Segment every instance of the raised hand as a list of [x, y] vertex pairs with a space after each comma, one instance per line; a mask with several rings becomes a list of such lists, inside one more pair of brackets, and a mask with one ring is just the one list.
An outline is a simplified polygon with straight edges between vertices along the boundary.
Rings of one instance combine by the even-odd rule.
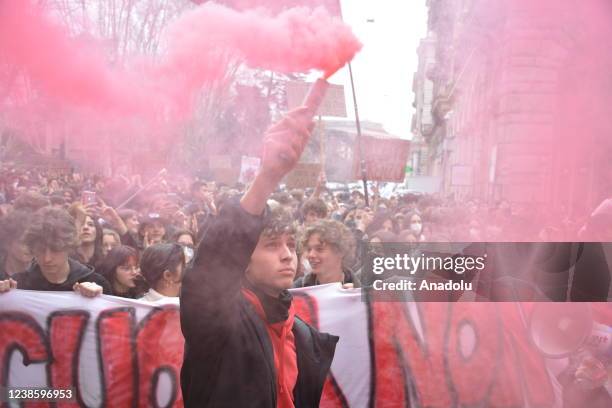
[[299, 160], [302, 153], [310, 136], [310, 133], [314, 125], [308, 109], [304, 108], [299, 108], [289, 112], [278, 122], [268, 129], [264, 138], [264, 149], [260, 173], [273, 180], [278, 183], [285, 175], [293, 169]]
[[303, 107], [291, 111], [285, 115], [283, 119], [271, 127], [266, 133], [264, 140], [264, 148], [261, 167], [255, 179], [241, 200], [242, 207], [251, 214], [258, 215], [263, 212], [269, 195], [274, 191], [283, 177], [295, 167], [306, 145], [313, 127], [312, 114], [309, 109]]
[[100, 198], [98, 198], [98, 203], [100, 205], [96, 208], [99, 214], [115, 228], [120, 235], [125, 235], [128, 231], [128, 229], [124, 222], [113, 207], [109, 206]]

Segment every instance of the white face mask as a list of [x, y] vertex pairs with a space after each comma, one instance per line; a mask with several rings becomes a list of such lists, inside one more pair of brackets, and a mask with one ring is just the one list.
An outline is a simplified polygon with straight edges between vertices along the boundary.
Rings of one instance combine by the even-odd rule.
[[185, 262], [186, 264], [190, 262], [194, 255], [194, 249], [190, 247], [186, 246], [183, 246], [183, 250], [185, 258]]
[[420, 234], [422, 230], [422, 224], [420, 223], [413, 223], [410, 225], [410, 229], [413, 233], [417, 234], [421, 235]]

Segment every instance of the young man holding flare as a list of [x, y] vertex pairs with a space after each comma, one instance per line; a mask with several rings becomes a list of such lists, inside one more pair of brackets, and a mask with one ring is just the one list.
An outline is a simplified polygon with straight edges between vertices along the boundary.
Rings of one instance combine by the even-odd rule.
[[282, 179], [297, 163], [308, 139], [312, 126], [313, 102], [307, 98], [306, 107], [289, 112], [283, 120], [270, 128], [265, 137], [261, 168], [253, 183], [240, 201], [225, 204], [200, 244], [193, 266], [186, 274], [181, 295], [181, 324], [186, 343], [181, 379], [185, 407], [317, 407], [334, 354], [338, 337], [318, 332], [295, 315], [291, 294], [286, 290], [292, 287], [297, 265], [295, 228], [292, 223], [279, 214], [270, 214], [266, 207], [266, 201]]

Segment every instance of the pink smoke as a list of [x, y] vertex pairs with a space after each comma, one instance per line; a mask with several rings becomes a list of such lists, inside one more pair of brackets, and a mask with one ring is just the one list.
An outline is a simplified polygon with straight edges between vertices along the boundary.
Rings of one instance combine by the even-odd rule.
[[[612, 55], [609, 44], [612, 37], [612, 3], [605, 0], [569, 0], [561, 2], [553, 0], [505, 0], [474, 7], [461, 28], [454, 32], [448, 20], [440, 24], [439, 34], [455, 33], [454, 78], [458, 78], [454, 94], [454, 114], [451, 118], [455, 139], [449, 142], [452, 152], [448, 165], [465, 165], [475, 169], [470, 192], [459, 197], [465, 202], [475, 200], [488, 205], [496, 202], [508, 205], [489, 217], [503, 219], [505, 235], [494, 237], [501, 241], [545, 239], [553, 241], [583, 239], [602, 240], [612, 238], [612, 206], [603, 206], [596, 220], [589, 221], [589, 217], [603, 200], [612, 196], [612, 80]], [[442, 52], [454, 38], [439, 36], [439, 48]], [[503, 213], [512, 211], [513, 217], [506, 219]], [[437, 62], [444, 68], [449, 59]], [[586, 223], [591, 227], [577, 234]], [[475, 221], [488, 217], [486, 212]]]
[[[0, 60], [24, 76], [34, 90], [41, 96], [48, 100], [49, 104], [60, 110], [65, 107], [88, 108], [96, 112], [104, 119], [109, 119], [107, 115], [111, 112], [115, 115], [124, 116], [135, 114], [150, 114], [159, 97], [143, 77], [136, 71], [113, 66], [98, 43], [92, 40], [71, 37], [67, 28], [55, 21], [39, 7], [35, 6], [29, 1], [0, 2]], [[16, 87], [12, 93], [23, 91]]]
[[328, 77], [352, 59], [362, 46], [349, 27], [340, 20], [331, 16], [323, 7], [315, 9], [297, 8], [284, 11], [273, 17], [262, 9], [240, 12], [212, 3], [208, 3], [182, 15], [168, 30], [168, 52], [165, 68], [171, 72], [176, 71], [181, 72], [196, 83], [203, 80], [210, 72], [209, 60], [211, 56], [215, 56], [219, 50], [232, 50], [251, 67], [283, 72], [305, 72], [314, 69], [324, 72]]
[[29, 1], [0, 2], [0, 59], [25, 75], [35, 88], [59, 104], [92, 109], [104, 118], [111, 112], [120, 116], [141, 115], [150, 118], [162, 109], [170, 113], [180, 112], [189, 102], [191, 94], [204, 84], [219, 78], [224, 72], [228, 54], [240, 57], [251, 67], [288, 72], [304, 72], [315, 69], [331, 74], [352, 58], [361, 46], [349, 28], [339, 20], [333, 18], [324, 10], [293, 9], [274, 17], [258, 12], [249, 11], [242, 13], [214, 4], [207, 4], [186, 13], [168, 29], [166, 54], [161, 65], [156, 65], [151, 61], [136, 57], [128, 63], [129, 68], [113, 66], [101, 48], [94, 43], [71, 37], [67, 29], [52, 19]]

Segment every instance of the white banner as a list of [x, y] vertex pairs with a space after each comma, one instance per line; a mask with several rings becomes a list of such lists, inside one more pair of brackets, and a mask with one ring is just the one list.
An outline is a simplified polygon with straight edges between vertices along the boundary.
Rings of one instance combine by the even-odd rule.
[[[390, 407], [419, 406], [445, 407], [462, 405], [551, 407], [559, 405], [559, 389], [554, 376], [550, 376], [551, 360], [547, 363], [530, 343], [517, 305], [509, 303], [396, 303], [367, 301], [358, 290], [345, 290], [336, 285], [326, 285], [294, 291], [297, 314], [322, 331], [341, 336], [321, 403], [322, 407]], [[178, 300], [155, 304], [108, 296], [88, 299], [69, 292], [41, 292], [14, 290], [0, 296], [0, 387], [46, 387], [75, 390], [76, 399], [72, 402], [60, 402], [58, 406], [118, 407], [151, 406], [153, 398], [159, 406], [182, 406], [179, 377], [183, 353], [183, 340], [180, 330]], [[45, 402], [35, 406], [52, 406]]]

